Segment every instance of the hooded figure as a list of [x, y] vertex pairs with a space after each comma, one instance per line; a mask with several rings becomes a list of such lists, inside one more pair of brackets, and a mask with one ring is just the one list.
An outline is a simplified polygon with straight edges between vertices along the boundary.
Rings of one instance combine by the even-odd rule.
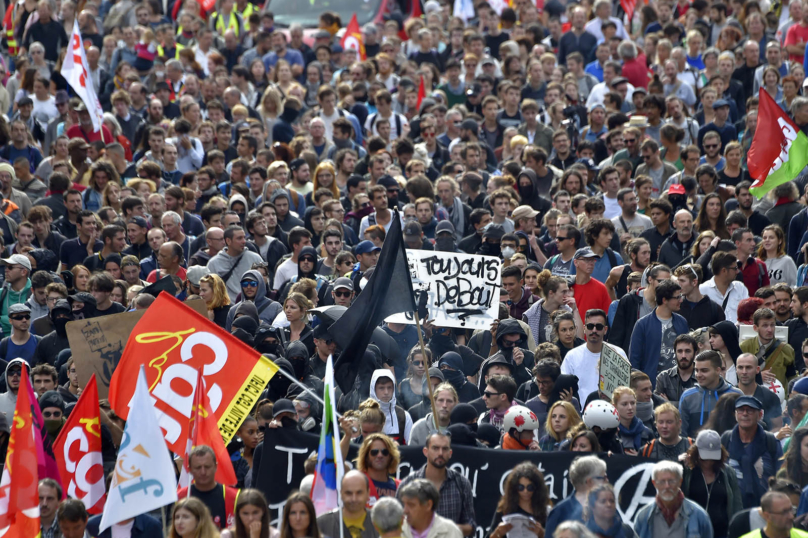
[[285, 358], [289, 361], [293, 368], [295, 378], [321, 396], [323, 395], [324, 387], [322, 380], [311, 374], [309, 363], [309, 357], [307, 348], [305, 344], [299, 341], [293, 341], [286, 344]]
[[427, 384], [431, 378], [437, 378], [441, 384], [446, 381], [442, 371], [438, 368], [432, 366], [428, 371], [428, 376], [425, 376], [422, 385], [422, 397], [421, 402], [411, 407], [408, 411], [413, 420], [416, 422], [425, 417], [428, 424], [432, 420], [431, 403], [429, 397], [429, 388]]
[[71, 304], [66, 299], [58, 299], [48, 316], [53, 324], [54, 330], [43, 337], [35, 350], [33, 360], [34, 364], [39, 364], [46, 363], [54, 366], [58, 356], [61, 351], [69, 348], [69, 343], [66, 332], [66, 324], [74, 319]]
[[[385, 369], [379, 369], [373, 372], [370, 385], [370, 397], [378, 402], [386, 418], [382, 433], [386, 434], [395, 440], [401, 445], [406, 444], [405, 440], [410, 438], [410, 433], [412, 428], [413, 422], [409, 413], [401, 407], [396, 405], [396, 385], [395, 378], [389, 370]], [[377, 394], [376, 389], [378, 382], [386, 380], [392, 383], [392, 390], [388, 401], [382, 400]]]
[[[522, 368], [515, 365], [513, 361], [505, 357], [502, 352], [498, 352], [484, 361], [480, 369], [477, 384], [478, 391], [481, 395], [485, 390], [487, 377], [491, 368], [495, 366], [504, 367], [508, 369], [508, 373], [504, 374], [514, 377], [514, 372]], [[473, 400], [469, 403], [477, 412], [477, 416], [488, 411], [482, 396]]]
[[286, 357], [282, 341], [284, 337], [282, 329], [274, 327], [263, 322], [259, 327], [254, 340], [254, 349], [264, 355], [273, 355], [277, 357]]
[[299, 417], [299, 428], [303, 431], [309, 431], [315, 433], [319, 431], [320, 424], [323, 414], [323, 409], [320, 403], [310, 392], [306, 392], [302, 387], [292, 384], [287, 393], [286, 398], [295, 402], [301, 402], [307, 406], [309, 411], [308, 418]]
[[17, 396], [21, 380], [21, 375], [16, 375], [16, 384], [9, 383], [9, 370], [21, 371], [21, 366], [24, 362], [30, 374], [30, 367], [26, 361], [20, 358], [15, 358], [7, 364], [4, 374], [4, 380], [7, 391], [0, 395], [0, 416], [11, 417], [13, 417], [15, 411]]
[[26, 253], [30, 256], [33, 257], [36, 263], [36, 271], [46, 271], [50, 273], [57, 273], [60, 263], [58, 257], [55, 252], [47, 248], [38, 248]]
[[231, 334], [252, 348], [254, 344], [254, 338], [258, 328], [258, 323], [251, 316], [241, 316], [234, 321], [231, 327]]
[[295, 136], [295, 132], [292, 126], [301, 112], [290, 106], [286, 106], [281, 114], [272, 126], [272, 138], [273, 142], [278, 142], [286, 144], [289, 144]]
[[[291, 194], [285, 189], [279, 188], [274, 190], [271, 195], [270, 200], [274, 204], [279, 197], [284, 197], [288, 200], [289, 208], [289, 212], [282, 220], [278, 214], [278, 225], [283, 231], [288, 233], [293, 228], [297, 226], [304, 227], [304, 222], [290, 212], [297, 210], [298, 209], [293, 200]], [[304, 203], [302, 207], [306, 207]], [[302, 198], [299, 195], [298, 198]]]
[[[515, 319], [509, 319], [500, 320], [497, 330], [496, 339], [499, 352], [514, 364], [515, 368], [514, 373], [514, 378], [518, 386], [527, 381], [532, 379], [530, 372], [535, 364], [534, 355], [529, 349], [527, 341], [527, 334], [518, 321]], [[514, 345], [505, 344], [505, 336], [515, 334], [520, 337]], [[514, 359], [514, 349], [519, 348], [522, 352], [523, 356], [522, 360], [517, 363]]]
[[[529, 168], [524, 168], [517, 178], [517, 186], [523, 205], [528, 205], [540, 213], [537, 216], [537, 222], [541, 222], [545, 212], [552, 208], [552, 203], [547, 199], [543, 197], [539, 194], [540, 190], [538, 183], [538, 179], [535, 172]], [[522, 185], [521, 179], [526, 176], [530, 181], [530, 185]]]
[[43, 411], [48, 408], [54, 408], [60, 410], [62, 414], [60, 418], [44, 418], [44, 424], [51, 442], [54, 443], [60, 432], [62, 427], [66, 421], [66, 405], [64, 400], [58, 392], [52, 390], [44, 393], [39, 399], [39, 407]]
[[[79, 292], [68, 297], [68, 301], [70, 305], [75, 320], [88, 319], [95, 317], [97, 306], [97, 301], [94, 296], [86, 292]], [[76, 310], [72, 308], [75, 303], [80, 303], [83, 305], [80, 309]]]
[[353, 389], [338, 399], [338, 412], [343, 413], [351, 409], [358, 409], [360, 403], [368, 398], [370, 394], [371, 380], [374, 372], [379, 369], [383, 368], [380, 354], [378, 355], [370, 349], [375, 346], [370, 345], [366, 351], [365, 351], [359, 366]]
[[266, 284], [260, 272], [256, 270], [250, 270], [245, 272], [241, 279], [242, 282], [248, 280], [257, 282], [257, 292], [252, 300], [246, 298], [242, 290], [241, 300], [231, 307], [228, 313], [225, 329], [229, 331], [237, 313], [243, 313], [241, 309], [248, 304], [254, 305], [258, 323], [264, 322], [270, 325], [282, 310], [282, 306], [279, 303], [268, 298], [266, 292]]
[[[732, 360], [733, 365], [729, 367], [724, 374], [724, 378], [732, 385], [737, 385], [738, 381], [734, 362], [735, 363], [738, 357], [743, 353], [738, 342], [739, 337], [738, 330], [733, 322], [727, 321], [722, 321], [710, 327], [711, 331], [720, 335]], [[757, 382], [762, 383], [760, 376], [758, 376]]]
[[[267, 387], [261, 395], [261, 399], [268, 398], [274, 402], [285, 397], [292, 383], [285, 375], [277, 374], [272, 376]], [[278, 358], [270, 355], [268, 356], [276, 365], [280, 369], [294, 377], [294, 368], [288, 360], [282, 357]]]
[[475, 399], [481, 397], [477, 387], [468, 382], [464, 373], [464, 365], [462, 357], [454, 351], [450, 351], [441, 356], [438, 365], [447, 381], [454, 387], [458, 395], [459, 403], [467, 403]]

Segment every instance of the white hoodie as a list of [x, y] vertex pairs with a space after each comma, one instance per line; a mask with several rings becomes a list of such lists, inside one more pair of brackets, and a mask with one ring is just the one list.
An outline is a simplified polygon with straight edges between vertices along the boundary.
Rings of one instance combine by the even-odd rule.
[[406, 423], [402, 431], [398, 424], [397, 416], [395, 412], [396, 402], [395, 391], [390, 402], [382, 402], [376, 395], [375, 387], [379, 379], [386, 377], [392, 381], [395, 388], [396, 384], [394, 375], [388, 369], [378, 369], [373, 372], [370, 387], [370, 397], [374, 400], [378, 402], [386, 418], [383, 433], [389, 435], [398, 435], [404, 440], [409, 439], [413, 423], [410, 414], [404, 409], [404, 414], [406, 419]]

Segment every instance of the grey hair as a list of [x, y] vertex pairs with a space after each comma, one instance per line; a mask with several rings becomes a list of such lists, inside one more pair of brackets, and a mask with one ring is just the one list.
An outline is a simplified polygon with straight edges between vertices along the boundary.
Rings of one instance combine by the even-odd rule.
[[289, 32], [297, 31], [298, 30], [303, 31], [303, 28], [301, 24], [299, 23], [291, 23], [289, 27]]
[[175, 59], [172, 58], [166, 62], [165, 67], [168, 69], [174, 68], [183, 71], [184, 69], [182, 64], [179, 60]]
[[162, 214], [162, 218], [168, 217], [171, 218], [175, 225], [179, 225], [178, 226], [182, 224], [182, 218], [176, 212], [172, 211], [166, 211]]
[[45, 48], [43, 44], [42, 43], [37, 41], [37, 42], [32, 43], [29, 48], [29, 52], [33, 50], [34, 49], [41, 49], [44, 53]]
[[404, 497], [417, 499], [421, 506], [428, 501], [432, 501], [432, 510], [434, 513], [437, 509], [439, 500], [439, 493], [436, 487], [431, 481], [424, 479], [416, 479], [407, 483], [400, 488], [398, 492], [399, 497], [404, 498]]
[[403, 523], [404, 512], [401, 503], [393, 497], [383, 497], [376, 502], [371, 511], [371, 520], [373, 524], [379, 532], [379, 534], [384, 534], [392, 532], [400, 531]]
[[594, 10], [597, 10], [600, 5], [607, 4], [611, 6], [611, 1], [609, 0], [596, 0], [593, 5]]
[[565, 521], [557, 526], [553, 536], [553, 538], [558, 538], [564, 531], [568, 531], [578, 538], [595, 538], [595, 536], [584, 524], [579, 521]]
[[585, 486], [586, 480], [592, 477], [605, 474], [607, 467], [605, 462], [596, 456], [583, 456], [574, 460], [569, 470], [569, 478], [572, 484], [576, 489], [580, 489]]
[[628, 40], [623, 40], [618, 46], [618, 52], [619, 56], [623, 59], [633, 59], [637, 57], [637, 49], [634, 43]]
[[112, 134], [113, 136], [117, 136], [122, 133], [121, 127], [118, 121], [112, 113], [107, 112], [103, 114], [103, 119], [105, 122], [109, 122], [113, 125]]
[[655, 463], [652, 470], [652, 476], [655, 481], [660, 473], [667, 472], [673, 474], [681, 481], [683, 477], [683, 469], [681, 464], [677, 462], [666, 460]]
[[369, 35], [374, 35], [378, 34], [379, 31], [377, 27], [374, 23], [366, 23], [362, 28], [363, 32]]
[[803, 106], [808, 105], [808, 97], [797, 96], [799, 97], [795, 97], [791, 104], [790, 110], [793, 117]]

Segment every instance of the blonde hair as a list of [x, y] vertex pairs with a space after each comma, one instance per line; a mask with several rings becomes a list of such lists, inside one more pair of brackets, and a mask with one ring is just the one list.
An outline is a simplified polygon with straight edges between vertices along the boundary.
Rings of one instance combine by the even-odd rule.
[[267, 106], [268, 102], [275, 105], [275, 115], [280, 116], [283, 111], [283, 105], [281, 92], [274, 86], [269, 86], [262, 96], [259, 111], [263, 119], [267, 120], [267, 115], [270, 113]]
[[385, 415], [381, 408], [379, 403], [375, 400], [368, 398], [368, 399], [359, 404], [359, 415], [360, 423], [365, 423], [374, 424], [383, 428], [386, 421]]
[[634, 390], [628, 387], [620, 386], [615, 389], [613, 393], [612, 404], [616, 407], [621, 398], [626, 395], [630, 395], [636, 398], [636, 394]]
[[[545, 430], [547, 434], [558, 442], [559, 442], [566, 438], [566, 434], [574, 427], [581, 423], [582, 421], [580, 416], [571, 403], [564, 400], [559, 400], [551, 406], [547, 413], [547, 417], [545, 426]], [[557, 407], [563, 407], [567, 414], [568, 422], [568, 428], [563, 436], [553, 430], [552, 425], [552, 412]]]
[[314, 306], [312, 304], [306, 296], [299, 292], [296, 291], [291, 293], [284, 301], [284, 306], [288, 301], [292, 301], [296, 303], [304, 312], [304, 314]]
[[366, 437], [359, 449], [356, 461], [356, 467], [360, 472], [367, 473], [369, 469], [367, 462], [368, 457], [370, 452], [371, 446], [375, 441], [380, 441], [384, 443], [386, 448], [390, 454], [390, 462], [387, 470], [389, 474], [394, 475], [398, 467], [401, 458], [398, 448], [391, 438], [384, 434], [380, 433], [373, 433]]
[[521, 135], [516, 135], [511, 138], [510, 145], [510, 149], [512, 150], [514, 149], [516, 145], [521, 144], [525, 147], [528, 143], [528, 139], [525, 136]]
[[219, 538], [220, 534], [213, 522], [209, 509], [202, 501], [195, 497], [188, 497], [181, 500], [175, 504], [171, 514], [171, 523], [168, 538], [182, 538], [177, 532], [174, 525], [174, 516], [178, 510], [183, 509], [191, 513], [197, 520], [197, 526], [194, 534], [195, 538]]
[[213, 292], [213, 297], [210, 303], [206, 303], [208, 310], [211, 310], [225, 306], [230, 305], [230, 299], [224, 282], [219, 275], [212, 273], [204, 276], [200, 279], [200, 287], [202, 283], [208, 284], [211, 288]]

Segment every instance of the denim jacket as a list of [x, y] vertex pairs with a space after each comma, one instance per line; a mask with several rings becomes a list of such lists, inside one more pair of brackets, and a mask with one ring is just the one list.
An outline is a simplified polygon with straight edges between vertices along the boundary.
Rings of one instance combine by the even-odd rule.
[[[685, 526], [686, 530], [686, 536], [681, 538], [692, 538], [709, 537], [713, 536], [713, 530], [712, 525], [706, 512], [702, 508], [692, 501], [685, 498], [681, 508], [682, 513], [686, 520]], [[654, 512], [657, 508], [656, 502], [652, 502], [641, 509], [638, 513], [635, 519], [634, 529], [639, 538], [653, 538], [652, 520]]]

